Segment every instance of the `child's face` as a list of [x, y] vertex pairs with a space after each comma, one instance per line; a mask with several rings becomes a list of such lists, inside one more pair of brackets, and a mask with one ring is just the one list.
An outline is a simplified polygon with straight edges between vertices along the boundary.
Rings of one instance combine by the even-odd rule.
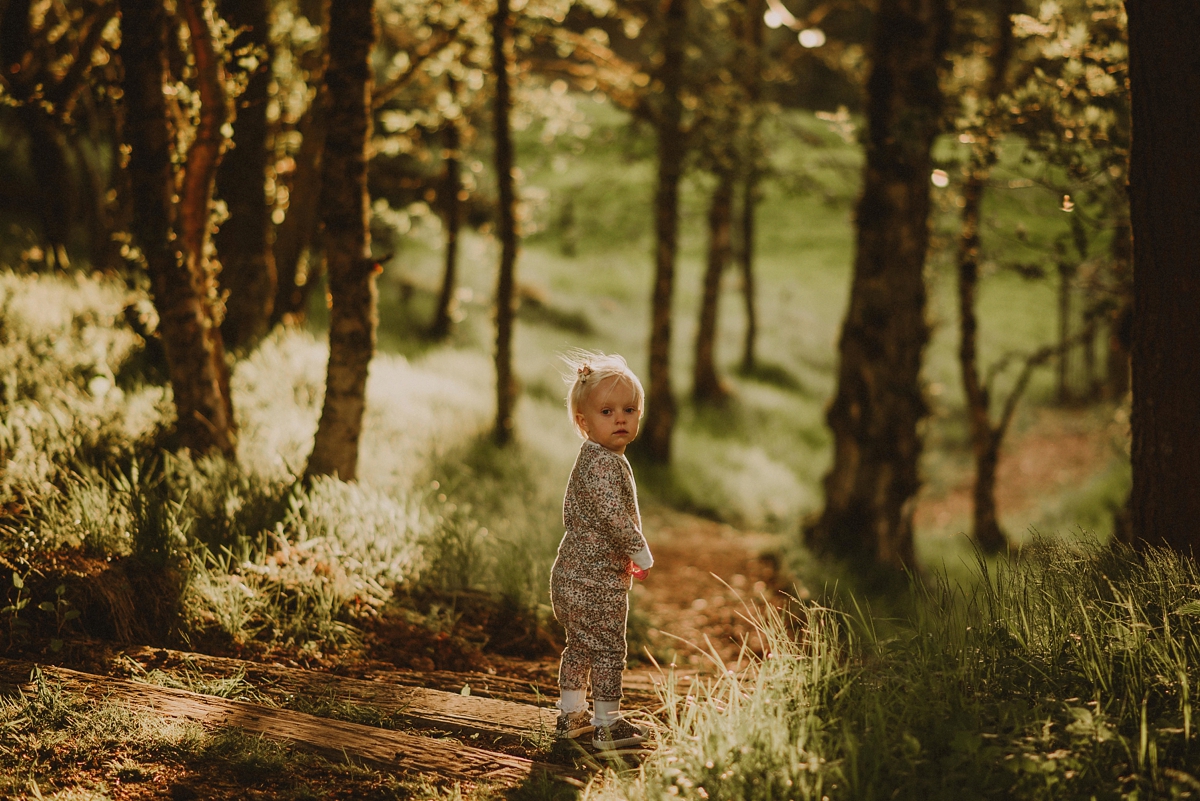
[[637, 396], [633, 386], [627, 381], [615, 376], [603, 380], [589, 393], [576, 416], [577, 422], [591, 440], [612, 451], [623, 455], [628, 444], [633, 441], [638, 432], [641, 414], [637, 404]]

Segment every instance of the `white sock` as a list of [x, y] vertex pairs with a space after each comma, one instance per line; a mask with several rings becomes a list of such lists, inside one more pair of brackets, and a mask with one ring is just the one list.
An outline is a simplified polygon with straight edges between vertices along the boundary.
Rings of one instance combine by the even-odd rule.
[[580, 690], [561, 690], [561, 697], [557, 704], [558, 709], [569, 714], [587, 710], [586, 690]]
[[620, 700], [606, 701], [596, 700], [594, 703], [594, 710], [593, 725], [610, 725], [620, 718]]

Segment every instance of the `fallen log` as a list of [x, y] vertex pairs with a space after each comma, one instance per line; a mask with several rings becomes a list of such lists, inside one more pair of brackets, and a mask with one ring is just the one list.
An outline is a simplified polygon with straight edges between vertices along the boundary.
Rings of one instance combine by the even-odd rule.
[[[475, 695], [477, 685], [471, 685], [468, 695], [416, 686], [403, 686], [389, 682], [350, 678], [327, 673], [163, 649], [131, 648], [123, 653], [143, 667], [150, 666], [169, 672], [173, 669], [185, 669], [228, 677], [241, 672], [252, 685], [269, 696], [280, 696], [286, 705], [289, 696], [313, 698], [327, 695], [338, 701], [367, 706], [392, 714], [412, 726], [499, 738], [512, 742], [550, 736], [554, 730], [556, 713], [551, 709]], [[456, 690], [471, 683], [472, 676], [458, 676]]]
[[358, 762], [411, 774], [432, 775], [459, 782], [510, 787], [522, 786], [539, 775], [579, 786], [582, 782], [578, 771], [442, 740], [319, 717], [312, 715], [117, 678], [93, 675], [64, 668], [0, 658], [0, 682], [29, 690], [34, 669], [60, 685], [65, 691], [103, 700], [116, 701], [172, 719], [193, 720], [208, 728], [234, 727], [338, 761]]

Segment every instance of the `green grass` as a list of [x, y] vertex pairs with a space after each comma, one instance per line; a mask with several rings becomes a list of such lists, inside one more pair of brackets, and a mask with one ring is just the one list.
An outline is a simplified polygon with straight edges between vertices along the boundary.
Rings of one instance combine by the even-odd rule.
[[1200, 751], [1192, 713], [1195, 682], [1200, 678], [1200, 626], [1195, 595], [1200, 577], [1195, 562], [1163, 550], [1141, 554], [1084, 543], [1069, 545], [1040, 541], [1016, 562], [995, 567], [979, 563], [973, 585], [945, 581], [913, 585], [915, 615], [881, 629], [868, 611], [850, 606], [851, 614], [808, 603], [784, 613], [769, 607], [753, 611], [766, 658], [752, 657], [709, 680], [687, 683], [671, 678], [664, 687], [663, 743], [637, 775], [617, 780], [592, 794], [592, 798], [808, 799], [1077, 798], [1114, 799], [1189, 797], [1200, 785], [1194, 766]]

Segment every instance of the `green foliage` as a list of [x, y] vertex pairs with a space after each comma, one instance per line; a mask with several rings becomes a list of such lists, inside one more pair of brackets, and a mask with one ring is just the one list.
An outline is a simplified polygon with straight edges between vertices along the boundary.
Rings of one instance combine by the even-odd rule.
[[151, 386], [125, 389], [118, 386], [114, 375], [141, 348], [141, 339], [126, 326], [121, 313], [126, 301], [124, 288], [112, 281], [74, 280], [0, 272], [0, 460], [6, 467], [0, 474], [0, 504], [44, 502], [56, 495], [55, 487], [70, 481], [75, 470], [116, 465], [153, 446], [165, 425], [163, 389]]

